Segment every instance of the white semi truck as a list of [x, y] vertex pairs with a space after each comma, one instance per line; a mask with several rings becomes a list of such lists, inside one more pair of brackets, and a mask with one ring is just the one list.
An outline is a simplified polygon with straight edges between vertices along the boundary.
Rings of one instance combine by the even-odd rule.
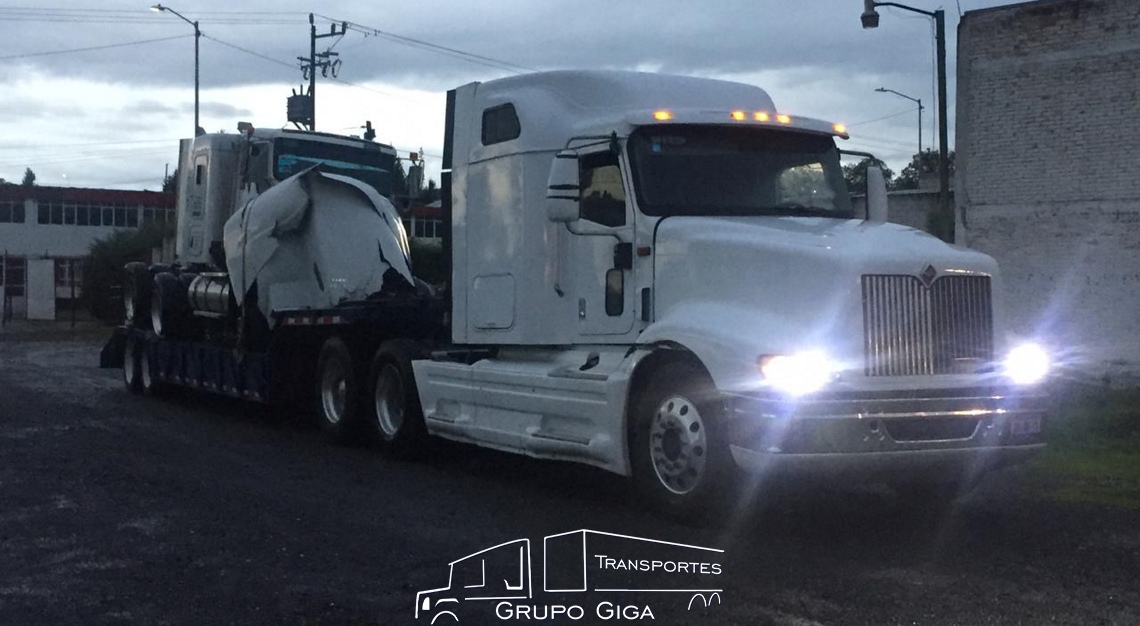
[[[104, 352], [106, 365], [121, 364], [132, 391], [179, 383], [271, 402], [289, 394], [313, 397], [323, 428], [335, 437], [372, 436], [390, 453], [414, 452], [430, 435], [542, 458], [584, 462], [631, 478], [648, 500], [666, 512], [697, 514], [722, 497], [741, 469], [759, 477], [811, 475], [836, 479], [964, 485], [994, 466], [1021, 459], [1044, 446], [1044, 403], [1037, 384], [1049, 370], [1046, 353], [1005, 326], [994, 259], [885, 220], [885, 189], [871, 170], [868, 215], [855, 215], [844, 181], [836, 139], [848, 137], [843, 126], [786, 114], [758, 87], [715, 80], [618, 71], [558, 71], [465, 85], [447, 93], [443, 165], [443, 254], [450, 280], [437, 292], [413, 278], [404, 234], [382, 183], [366, 184], [385, 148], [326, 136], [286, 132], [198, 137], [185, 152], [179, 202], [178, 258], [175, 267], [134, 268], [133, 315]], [[217, 183], [234, 191], [200, 204], [202, 227], [195, 231], [194, 188]], [[220, 140], [237, 166], [212, 169]]]

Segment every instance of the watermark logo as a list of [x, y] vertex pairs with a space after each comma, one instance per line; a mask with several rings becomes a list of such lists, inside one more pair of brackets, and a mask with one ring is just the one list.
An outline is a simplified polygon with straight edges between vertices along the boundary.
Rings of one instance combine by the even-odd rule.
[[[529, 538], [506, 542], [449, 562], [448, 586], [418, 592], [414, 615], [420, 622], [434, 624], [459, 623], [464, 615], [492, 615], [501, 621], [576, 621], [656, 619], [656, 613], [665, 610], [708, 611], [721, 605], [723, 594], [723, 550], [660, 540], [584, 529], [543, 537], [541, 555], [533, 555]], [[535, 589], [535, 569], [540, 567], [541, 589]]]

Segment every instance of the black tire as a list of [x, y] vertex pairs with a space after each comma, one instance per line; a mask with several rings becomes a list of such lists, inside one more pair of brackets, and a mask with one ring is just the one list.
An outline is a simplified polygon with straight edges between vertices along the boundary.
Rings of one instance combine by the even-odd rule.
[[367, 421], [366, 431], [368, 436], [384, 453], [397, 458], [410, 458], [423, 454], [428, 442], [428, 436], [411, 363], [413, 359], [422, 358], [422, 348], [411, 340], [390, 340], [381, 345], [373, 358], [368, 377], [367, 394], [365, 398]]
[[350, 352], [344, 341], [336, 337], [325, 340], [319, 354], [316, 371], [316, 414], [321, 430], [328, 440], [338, 443], [352, 443], [359, 432], [363, 404], [360, 381]]
[[154, 276], [150, 311], [151, 315], [151, 325], [156, 335], [166, 338], [177, 336], [178, 326], [183, 320], [186, 303], [186, 295], [177, 276], [169, 272], [161, 272]]
[[124, 285], [123, 292], [124, 318], [127, 326], [143, 329], [149, 328], [151, 323], [150, 316], [150, 309], [153, 280], [148, 267], [143, 262], [130, 262], [124, 268]]
[[722, 511], [731, 492], [735, 470], [727, 440], [722, 402], [709, 376], [698, 366], [681, 361], [672, 361], [657, 367], [635, 393], [630, 404], [629, 427], [630, 456], [635, 487], [646, 502], [657, 511], [681, 521], [704, 523], [717, 518]]
[[155, 397], [163, 397], [169, 395], [171, 388], [170, 384], [157, 380], [154, 376], [156, 369], [150, 358], [150, 352], [146, 343], [140, 342], [138, 354], [139, 375], [141, 390], [142, 394]]
[[123, 357], [122, 372], [124, 384], [129, 392], [137, 395], [143, 392], [141, 377], [140, 354], [142, 350], [142, 344], [132, 336], [128, 336], [125, 345]]

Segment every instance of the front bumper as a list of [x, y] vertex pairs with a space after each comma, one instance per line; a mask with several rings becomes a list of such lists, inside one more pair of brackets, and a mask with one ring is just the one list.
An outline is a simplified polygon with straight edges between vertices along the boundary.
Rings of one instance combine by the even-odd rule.
[[729, 443], [735, 462], [742, 468], [767, 475], [840, 476], [846, 481], [916, 479], [961, 472], [974, 473], [1023, 460], [1044, 448], [1046, 397], [1038, 391], [1007, 388], [975, 388], [893, 392], [851, 392], [824, 394], [793, 400], [771, 396], [738, 396], [729, 401], [730, 424]]

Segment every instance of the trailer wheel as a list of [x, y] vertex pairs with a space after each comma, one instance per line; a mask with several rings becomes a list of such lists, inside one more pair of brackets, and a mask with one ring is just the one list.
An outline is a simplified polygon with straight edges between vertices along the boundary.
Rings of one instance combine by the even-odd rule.
[[360, 411], [360, 392], [351, 354], [346, 344], [339, 338], [333, 337], [326, 340], [320, 351], [317, 366], [317, 414], [321, 428], [327, 438], [338, 443], [347, 443], [353, 438]]
[[416, 343], [408, 340], [392, 340], [381, 345], [374, 356], [369, 375], [369, 434], [385, 453], [396, 457], [407, 458], [422, 452], [427, 440], [426, 427], [411, 364], [412, 360], [421, 356], [423, 352]]
[[704, 521], [712, 518], [724, 503], [732, 482], [733, 464], [724, 432], [723, 411], [711, 380], [700, 367], [677, 361], [666, 363], [655, 370], [633, 399], [629, 419], [630, 455], [635, 486], [643, 498], [654, 508], [667, 515], [687, 521]]
[[147, 328], [150, 323], [150, 305], [153, 280], [147, 266], [141, 262], [130, 262], [124, 268], [125, 275], [123, 295], [124, 313], [126, 325], [130, 327]]
[[124, 351], [122, 369], [124, 383], [128, 391], [133, 394], [141, 394], [143, 390], [141, 372], [140, 355], [142, 351], [142, 345], [136, 338], [128, 336]]

